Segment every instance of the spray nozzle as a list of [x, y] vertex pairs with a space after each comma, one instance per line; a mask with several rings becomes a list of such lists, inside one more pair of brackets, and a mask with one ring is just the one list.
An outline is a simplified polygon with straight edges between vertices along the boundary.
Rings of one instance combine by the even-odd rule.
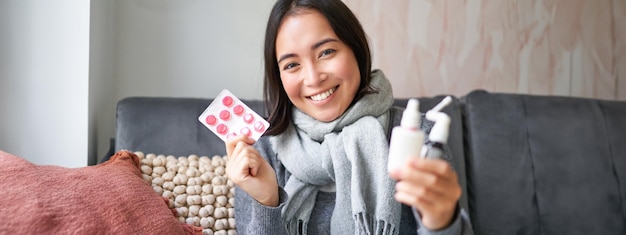
[[450, 96], [446, 96], [442, 101], [430, 110], [428, 111], [432, 111], [439, 112], [449, 104], [451, 103], [452, 99]]
[[413, 98], [408, 100], [407, 106], [403, 113], [400, 126], [413, 129], [419, 129], [420, 123], [419, 103], [420, 102], [416, 99]]
[[435, 122], [435, 123], [428, 137], [430, 141], [443, 143], [447, 143], [448, 135], [449, 135], [450, 117], [445, 113], [441, 112], [441, 110], [451, 103], [452, 99], [450, 96], [446, 96], [440, 103], [426, 113], [426, 119]]

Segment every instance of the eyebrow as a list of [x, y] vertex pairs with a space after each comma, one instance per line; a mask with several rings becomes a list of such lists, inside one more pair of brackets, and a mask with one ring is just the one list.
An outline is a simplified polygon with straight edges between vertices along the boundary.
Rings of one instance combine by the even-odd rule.
[[[318, 48], [327, 43], [332, 42], [338, 42], [338, 40], [336, 39], [330, 38], [326, 38], [316, 43], [311, 46], [311, 50], [314, 50]], [[286, 59], [297, 56], [295, 55], [297, 54], [292, 53], [281, 55], [277, 62], [277, 64], [280, 64], [280, 62]]]

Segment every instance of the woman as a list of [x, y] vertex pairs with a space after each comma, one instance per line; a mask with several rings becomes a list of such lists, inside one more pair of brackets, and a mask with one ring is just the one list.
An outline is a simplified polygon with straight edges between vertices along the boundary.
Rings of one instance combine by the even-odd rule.
[[340, 0], [279, 0], [274, 6], [267, 25], [265, 43], [265, 72], [264, 93], [269, 112], [270, 130], [256, 142], [243, 136], [227, 140], [226, 147], [229, 158], [227, 174], [237, 186], [235, 198], [238, 234], [408, 234], [437, 232], [448, 234], [472, 233], [465, 213], [456, 205], [461, 194], [456, 174], [445, 160], [427, 160], [416, 158], [402, 168], [388, 174], [386, 168], [389, 134], [391, 127], [398, 125], [402, 110], [392, 107], [393, 99], [390, 84], [381, 71], [371, 71], [371, 59], [366, 37], [360, 24], [351, 11]]

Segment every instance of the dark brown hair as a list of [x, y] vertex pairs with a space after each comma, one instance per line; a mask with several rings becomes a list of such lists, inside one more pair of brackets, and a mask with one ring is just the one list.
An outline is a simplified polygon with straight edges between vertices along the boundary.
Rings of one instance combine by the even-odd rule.
[[356, 58], [360, 73], [361, 78], [359, 88], [352, 104], [363, 96], [370, 93], [375, 92], [370, 86], [371, 64], [371, 57], [366, 35], [359, 21], [349, 8], [340, 0], [278, 0], [273, 7], [268, 20], [265, 34], [264, 51], [265, 76], [264, 81], [264, 99], [269, 115], [268, 120], [271, 126], [266, 133], [268, 135], [278, 135], [284, 131], [292, 120], [292, 113], [293, 105], [289, 99], [285, 91], [281, 81], [279, 68], [277, 63], [276, 46], [276, 38], [283, 19], [287, 16], [300, 13], [304, 10], [309, 10], [316, 11], [323, 15], [328, 21], [333, 30], [340, 40], [351, 48]]

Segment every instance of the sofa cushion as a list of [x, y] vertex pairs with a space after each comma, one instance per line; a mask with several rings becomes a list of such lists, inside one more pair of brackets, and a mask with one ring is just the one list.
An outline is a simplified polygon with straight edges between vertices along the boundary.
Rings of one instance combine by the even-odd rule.
[[470, 215], [476, 234], [626, 234], [626, 121], [626, 102], [607, 101], [579, 98], [490, 93], [483, 91], [475, 91], [463, 98], [465, 103], [465, 120], [467, 171]]
[[67, 168], [56, 166], [43, 166], [35, 165], [19, 157], [0, 151], [0, 186], [2, 193], [0, 200], [0, 233], [5, 234], [202, 234], [202, 229], [180, 223], [168, 207], [166, 201], [160, 196], [142, 179], [137, 156], [129, 152], [124, 151], [116, 153], [109, 161], [98, 165], [79, 168]]

